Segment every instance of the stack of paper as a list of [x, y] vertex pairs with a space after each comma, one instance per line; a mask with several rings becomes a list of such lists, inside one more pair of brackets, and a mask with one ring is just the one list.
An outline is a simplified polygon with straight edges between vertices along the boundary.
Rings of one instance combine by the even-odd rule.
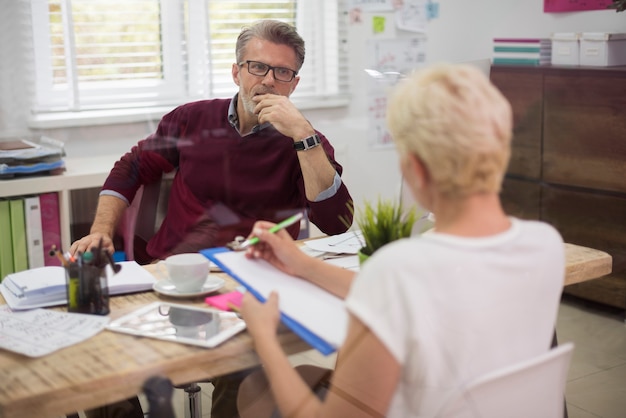
[[[65, 268], [56, 266], [46, 266], [7, 275], [0, 285], [0, 291], [11, 309], [20, 310], [67, 304]], [[150, 273], [134, 261], [119, 263], [122, 267], [118, 274], [108, 274], [108, 288], [111, 295], [151, 290], [156, 280]]]

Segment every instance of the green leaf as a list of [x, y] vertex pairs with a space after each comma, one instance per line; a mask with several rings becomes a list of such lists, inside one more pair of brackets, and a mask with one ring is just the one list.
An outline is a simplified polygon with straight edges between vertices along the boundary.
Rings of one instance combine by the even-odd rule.
[[375, 206], [366, 200], [363, 208], [356, 217], [357, 224], [363, 234], [364, 246], [361, 251], [367, 255], [371, 255], [377, 250], [383, 246], [393, 241], [410, 236], [413, 225], [417, 217], [414, 207], [405, 214], [399, 201], [389, 200], [384, 200], [379, 198]]

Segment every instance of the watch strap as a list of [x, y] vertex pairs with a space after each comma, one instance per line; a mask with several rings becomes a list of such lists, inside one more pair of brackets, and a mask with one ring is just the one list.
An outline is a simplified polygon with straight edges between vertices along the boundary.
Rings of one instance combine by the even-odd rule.
[[310, 149], [320, 145], [321, 144], [321, 140], [317, 134], [314, 134], [302, 140], [303, 141], [294, 142], [294, 147], [296, 151], [302, 151]]

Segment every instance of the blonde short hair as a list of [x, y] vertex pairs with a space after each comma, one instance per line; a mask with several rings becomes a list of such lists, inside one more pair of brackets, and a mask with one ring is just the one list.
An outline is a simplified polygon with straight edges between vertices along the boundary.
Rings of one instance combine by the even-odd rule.
[[400, 154], [409, 153], [418, 157], [428, 169], [430, 176], [440, 193], [452, 197], [460, 197], [483, 192], [499, 192], [510, 155], [510, 143], [512, 135], [512, 111], [509, 103], [481, 71], [469, 65], [440, 65], [415, 72], [399, 83], [390, 97], [387, 113], [387, 122]]

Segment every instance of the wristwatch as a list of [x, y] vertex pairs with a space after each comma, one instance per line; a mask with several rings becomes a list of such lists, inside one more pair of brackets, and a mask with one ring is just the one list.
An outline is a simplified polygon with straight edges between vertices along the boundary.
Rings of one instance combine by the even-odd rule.
[[318, 135], [314, 134], [302, 140], [303, 141], [294, 142], [294, 147], [296, 151], [302, 151], [310, 149], [320, 145], [321, 141]]

